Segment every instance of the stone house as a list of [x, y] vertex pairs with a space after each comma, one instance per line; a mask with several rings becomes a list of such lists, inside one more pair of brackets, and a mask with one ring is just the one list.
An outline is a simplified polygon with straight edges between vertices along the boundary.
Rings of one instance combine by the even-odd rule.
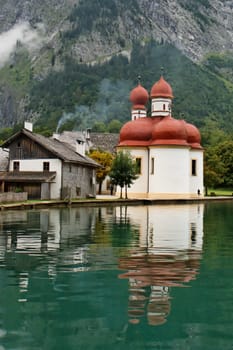
[[[90, 130], [86, 130], [82, 132], [80, 131], [64, 131], [60, 134], [55, 134], [54, 137], [58, 138], [60, 141], [68, 143], [73, 149], [77, 149], [77, 151], [84, 154], [88, 153], [92, 150], [99, 150], [110, 153], [114, 155], [116, 152], [116, 147], [119, 141], [119, 134], [115, 133], [102, 133], [90, 132]], [[102, 194], [111, 194], [110, 180], [108, 175], [102, 183]], [[97, 183], [97, 188], [99, 187]]]

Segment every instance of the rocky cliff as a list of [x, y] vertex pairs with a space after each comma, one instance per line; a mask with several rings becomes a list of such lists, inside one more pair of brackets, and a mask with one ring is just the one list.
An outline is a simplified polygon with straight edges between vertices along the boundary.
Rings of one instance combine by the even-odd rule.
[[[35, 118], [40, 115], [40, 111], [28, 111], [28, 101], [32, 82], [42, 80], [53, 71], [55, 72], [62, 71], [64, 67], [64, 59], [69, 57], [81, 64], [86, 63], [93, 65], [108, 61], [111, 57], [120, 53], [130, 58], [133, 42], [138, 41], [143, 45], [152, 39], [159, 43], [171, 43], [194, 62], [200, 64], [212, 53], [225, 54], [233, 51], [233, 6], [232, 1], [222, 0], [91, 0], [47, 0], [43, 1], [35, 0], [26, 1], [18, 0], [0, 1], [0, 100], [0, 126], [11, 126], [32, 114]], [[28, 54], [25, 59], [25, 50]]]

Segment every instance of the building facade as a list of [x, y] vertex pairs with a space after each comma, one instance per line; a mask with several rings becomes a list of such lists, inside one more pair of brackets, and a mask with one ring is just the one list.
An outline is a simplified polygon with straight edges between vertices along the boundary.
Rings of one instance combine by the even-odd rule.
[[[154, 84], [149, 95], [147, 91], [140, 84], [131, 91], [130, 98], [132, 105], [131, 121], [127, 122], [122, 128], [120, 132], [120, 140], [118, 146], [118, 150], [125, 150], [129, 151], [136, 161], [138, 166], [139, 171], [138, 178], [128, 190], [128, 196], [132, 198], [163, 198], [167, 199], [180, 198], [193, 198], [203, 196], [203, 149], [200, 144], [201, 139], [199, 130], [193, 125], [182, 120], [177, 120], [172, 117], [171, 106], [172, 106], [173, 94], [171, 87], [162, 76], [159, 81]], [[146, 106], [150, 96], [151, 102], [151, 116], [147, 115]]]
[[7, 171], [0, 172], [0, 192], [28, 192], [28, 199], [47, 199], [84, 198], [88, 196], [95, 197], [96, 194], [95, 175], [98, 165], [91, 159], [75, 151], [67, 144], [56, 139], [46, 138], [25, 128], [7, 140], [2, 146], [9, 149], [9, 163]]

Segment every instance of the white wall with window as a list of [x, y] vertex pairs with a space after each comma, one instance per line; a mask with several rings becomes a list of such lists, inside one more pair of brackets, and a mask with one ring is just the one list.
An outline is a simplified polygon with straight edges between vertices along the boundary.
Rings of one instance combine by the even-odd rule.
[[156, 164], [154, 160], [154, 173], [150, 172], [149, 179], [149, 196], [154, 198], [163, 196], [168, 197], [175, 195], [176, 197], [181, 196], [185, 196], [189, 194], [189, 177], [188, 164], [190, 159], [189, 152], [189, 147], [177, 147], [173, 146], [169, 147], [155, 147], [150, 149], [150, 157], [156, 159]]
[[18, 159], [11, 161], [10, 160], [9, 169], [10, 171], [14, 171], [14, 166], [15, 162], [19, 162], [19, 171], [26, 172], [31, 172], [33, 168], [34, 173], [36, 171], [41, 172], [45, 171], [56, 172], [56, 175], [55, 182], [50, 184], [51, 198], [60, 198], [61, 178], [62, 168], [62, 164], [61, 160], [57, 159], [24, 159], [16, 160]]
[[201, 150], [191, 150], [190, 153], [189, 169], [190, 183], [190, 190], [189, 188], [190, 193], [194, 195], [198, 194], [202, 195], [204, 194], [203, 175], [203, 151]]

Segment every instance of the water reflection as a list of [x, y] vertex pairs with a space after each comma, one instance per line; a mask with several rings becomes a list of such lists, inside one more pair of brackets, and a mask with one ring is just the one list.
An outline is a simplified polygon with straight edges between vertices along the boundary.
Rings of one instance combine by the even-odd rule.
[[91, 336], [92, 341], [101, 348], [108, 346], [112, 349], [129, 336], [130, 327], [135, 328], [134, 324], [158, 325], [164, 323], [167, 319], [172, 307], [172, 288], [189, 285], [198, 273], [202, 249], [203, 223], [203, 205], [128, 207], [54, 209], [50, 210], [0, 212], [0, 278], [2, 289], [0, 304], [0, 323], [5, 326], [4, 340], [7, 348], [15, 348], [15, 344], [24, 349], [33, 349], [33, 344], [40, 344], [40, 348], [73, 349], [78, 344], [86, 348]]
[[[202, 248], [203, 226], [203, 204], [190, 206], [173, 206], [157, 207], [157, 206], [134, 208], [128, 208], [127, 215], [140, 227], [139, 246], [130, 250], [128, 256], [120, 259], [119, 264], [119, 268], [127, 271], [119, 275], [120, 278], [129, 280], [129, 297], [128, 308], [129, 322], [136, 324], [145, 316], [149, 325], [157, 325], [165, 323], [168, 315], [171, 309], [170, 287], [184, 287], [187, 283], [196, 278], [199, 268]], [[123, 213], [118, 213], [120, 218]]]

